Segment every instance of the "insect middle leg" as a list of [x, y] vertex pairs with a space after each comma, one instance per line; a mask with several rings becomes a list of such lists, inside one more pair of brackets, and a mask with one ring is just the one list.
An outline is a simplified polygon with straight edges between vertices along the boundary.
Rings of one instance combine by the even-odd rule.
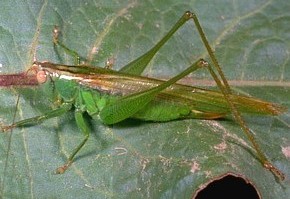
[[57, 167], [56, 174], [61, 174], [65, 172], [71, 164], [72, 163], [74, 158], [76, 155], [81, 149], [84, 146], [88, 139], [90, 134], [90, 129], [88, 125], [83, 116], [84, 111], [83, 111], [79, 109], [75, 110], [75, 119], [78, 127], [84, 135], [85, 136], [81, 143], [74, 149], [72, 153], [69, 157], [66, 163], [62, 166], [58, 168]]
[[33, 126], [38, 124], [48, 119], [55, 117], [57, 117], [67, 112], [71, 109], [72, 105], [73, 104], [67, 103], [63, 103], [59, 108], [52, 110], [42, 115], [26, 119], [22, 120], [19, 121], [7, 126], [3, 126], [0, 128], [4, 131], [6, 131], [10, 129], [18, 127]]

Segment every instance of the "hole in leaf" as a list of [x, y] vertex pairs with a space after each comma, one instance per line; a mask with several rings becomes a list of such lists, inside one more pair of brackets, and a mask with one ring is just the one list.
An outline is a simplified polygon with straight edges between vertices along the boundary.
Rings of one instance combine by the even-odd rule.
[[204, 188], [196, 193], [196, 195], [195, 199], [202, 199], [221, 198], [225, 199], [230, 198], [239, 198], [256, 199], [260, 199], [259, 195], [257, 191], [251, 182], [248, 181], [243, 178], [228, 174], [228, 175], [222, 177], [211, 182]]

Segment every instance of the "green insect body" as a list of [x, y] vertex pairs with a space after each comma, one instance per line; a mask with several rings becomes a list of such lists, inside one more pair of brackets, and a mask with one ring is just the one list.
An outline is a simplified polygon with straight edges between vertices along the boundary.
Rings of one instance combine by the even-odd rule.
[[[74, 111], [76, 123], [80, 130], [85, 136], [83, 140], [75, 149], [68, 159], [67, 163], [57, 169], [57, 173], [63, 173], [69, 167], [78, 151], [83, 147], [89, 137], [90, 129], [84, 117], [84, 113], [88, 113], [93, 119], [100, 120], [105, 124], [114, 124], [122, 121], [128, 118], [133, 118], [147, 121], [164, 122], [179, 119], [188, 119], [192, 118], [207, 119], [214, 119], [226, 117], [227, 115], [232, 114], [235, 120], [241, 127], [256, 151], [258, 158], [264, 167], [268, 169], [278, 177], [284, 180], [284, 175], [280, 170], [270, 163], [258, 145], [250, 129], [246, 124], [239, 113], [245, 113], [267, 115], [278, 115], [287, 110], [282, 106], [251, 97], [233, 94], [228, 84], [208, 42], [195, 14], [190, 12], [186, 12], [166, 35], [152, 48], [146, 53], [122, 68], [118, 71], [114, 71], [107, 68], [103, 68], [85, 65], [79, 65], [80, 59], [76, 52], [70, 50], [58, 40], [56, 35], [53, 42], [75, 58], [76, 64], [72, 66], [52, 63], [48, 62], [34, 62], [32, 71], [36, 71], [37, 81], [41, 83], [51, 80], [55, 90], [60, 98], [62, 103], [57, 109], [49, 111], [43, 115], [19, 121], [11, 125], [1, 127], [4, 131], [12, 128], [38, 124], [50, 118], [59, 116], [69, 111], [74, 107]], [[156, 53], [172, 36], [185, 22], [192, 18], [213, 64], [213, 68], [209, 63], [202, 59], [199, 60], [177, 75], [168, 80], [162, 80], [140, 76], [150, 61]], [[213, 91], [176, 83], [180, 79], [202, 67], [208, 68], [220, 91]], [[20, 76], [23, 80], [23, 72]], [[54, 31], [57, 36], [58, 31]], [[29, 79], [28, 83], [32, 83]]]
[[[112, 116], [116, 115], [115, 119], [111, 121], [106, 120], [107, 116], [102, 113], [103, 108], [112, 104], [118, 104], [118, 100], [123, 100], [127, 96], [153, 88], [165, 82], [161, 80], [145, 77], [127, 74], [114, 71], [113, 75], [111, 70], [95, 67], [91, 70], [89, 74], [83, 73], [77, 69], [90, 68], [90, 66], [75, 66], [59, 65], [47, 62], [42, 63], [37, 63], [41, 69], [48, 71], [48, 74], [56, 74], [53, 80], [56, 90], [61, 97], [63, 102], [70, 104], [94, 117], [100, 113], [102, 122], [106, 124], [113, 124], [121, 121], [115, 111], [111, 111]], [[158, 93], [145, 103], [138, 102], [135, 113], [128, 113], [124, 119], [128, 118], [132, 118], [149, 121], [163, 122], [178, 119], [190, 118], [199, 119], [211, 119], [222, 118], [232, 112], [223, 96], [220, 92], [207, 90], [195, 87], [179, 84], [173, 84]], [[272, 115], [276, 115], [283, 111], [284, 107], [254, 98], [232, 94], [230, 97], [236, 104], [239, 111], [246, 113]], [[124, 112], [131, 110], [133, 105], [127, 107]]]

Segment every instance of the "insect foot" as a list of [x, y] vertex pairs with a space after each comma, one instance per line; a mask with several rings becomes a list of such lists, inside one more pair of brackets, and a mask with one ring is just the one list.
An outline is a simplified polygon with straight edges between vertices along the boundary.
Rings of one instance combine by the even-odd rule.
[[6, 126], [1, 124], [0, 126], [1, 132], [3, 132], [4, 133], [13, 128], [13, 125]]
[[72, 163], [72, 161], [68, 161], [66, 164], [56, 169], [55, 174], [63, 174], [69, 167]]
[[264, 165], [265, 168], [269, 170], [282, 181], [285, 180], [285, 175], [279, 170], [269, 162], [265, 162]]
[[198, 64], [198, 65], [200, 68], [204, 67], [208, 67], [209, 63], [205, 60], [203, 59], [199, 59]]

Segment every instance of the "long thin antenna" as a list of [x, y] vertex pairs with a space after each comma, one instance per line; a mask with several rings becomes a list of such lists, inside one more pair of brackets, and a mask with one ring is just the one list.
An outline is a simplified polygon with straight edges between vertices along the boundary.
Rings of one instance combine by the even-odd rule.
[[[0, 198], [4, 198], [5, 178], [6, 173], [8, 166], [9, 158], [12, 140], [13, 131], [13, 127], [12, 129], [11, 127], [10, 132], [8, 139], [8, 145], [7, 150], [5, 163], [3, 173], [3, 177], [1, 181], [0, 192]], [[13, 116], [13, 120], [12, 125], [15, 121], [16, 117], [16, 115], [18, 108], [20, 96], [18, 93], [15, 107], [14, 115]]]

